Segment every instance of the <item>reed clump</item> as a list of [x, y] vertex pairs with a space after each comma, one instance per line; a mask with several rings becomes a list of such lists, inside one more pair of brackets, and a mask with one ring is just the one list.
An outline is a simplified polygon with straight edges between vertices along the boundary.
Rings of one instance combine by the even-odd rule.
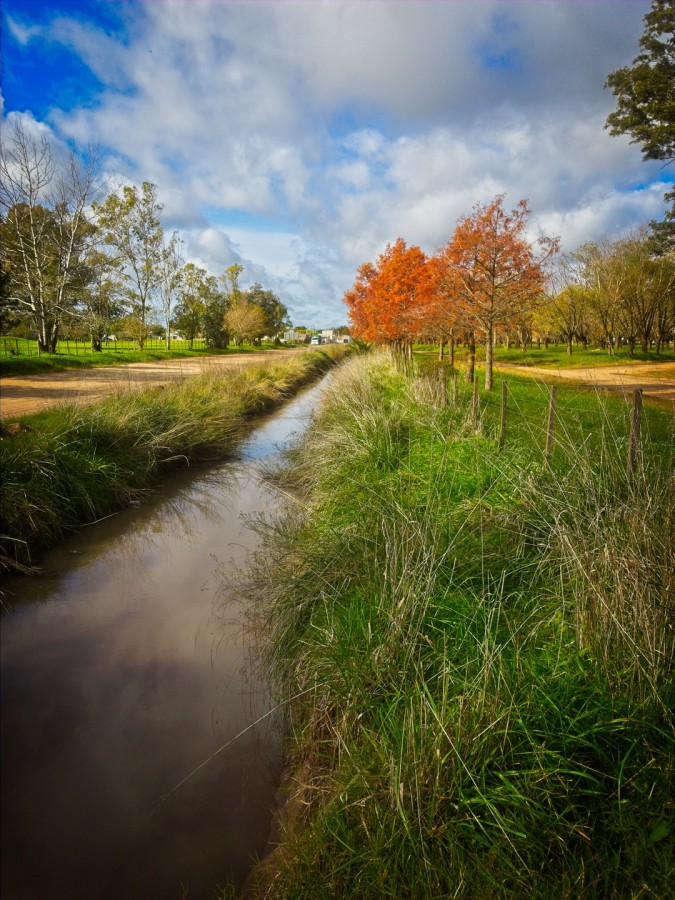
[[106, 516], [140, 495], [165, 471], [176, 465], [221, 459], [234, 451], [246, 419], [275, 406], [304, 384], [328, 369], [340, 355], [317, 351], [299, 355], [284, 362], [209, 374], [159, 387], [119, 391], [90, 406], [68, 404], [22, 419], [23, 426], [0, 440], [1, 495], [0, 502], [0, 564], [6, 569], [23, 569], [34, 563], [36, 554], [53, 544], [67, 531]]
[[556, 450], [547, 464], [543, 458], [545, 387], [513, 385], [511, 432], [503, 453], [498, 451], [496, 414], [486, 396], [476, 421], [469, 389], [462, 387], [457, 405], [440, 403], [428, 386], [402, 376], [382, 355], [355, 359], [339, 372], [312, 429], [276, 477], [291, 497], [284, 517], [257, 525], [265, 543], [248, 579], [262, 640], [262, 660], [286, 704], [288, 780], [281, 844], [251, 890], [259, 895], [292, 898], [591, 897], [668, 896], [673, 872], [673, 689], [671, 424], [666, 415], [650, 411], [639, 477], [629, 478], [625, 469], [627, 415], [621, 403], [563, 390]]

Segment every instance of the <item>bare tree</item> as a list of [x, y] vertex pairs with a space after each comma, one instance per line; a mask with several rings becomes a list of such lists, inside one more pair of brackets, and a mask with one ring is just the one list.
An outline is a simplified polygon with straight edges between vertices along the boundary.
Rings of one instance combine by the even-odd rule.
[[36, 329], [39, 350], [54, 353], [63, 316], [75, 305], [82, 283], [82, 262], [94, 232], [88, 214], [95, 192], [95, 177], [98, 153], [91, 149], [84, 164], [71, 152], [64, 165], [57, 165], [50, 143], [44, 135], [37, 139], [28, 134], [20, 120], [13, 119], [8, 125], [0, 147], [0, 204], [3, 220], [0, 226], [8, 285], [7, 297]]

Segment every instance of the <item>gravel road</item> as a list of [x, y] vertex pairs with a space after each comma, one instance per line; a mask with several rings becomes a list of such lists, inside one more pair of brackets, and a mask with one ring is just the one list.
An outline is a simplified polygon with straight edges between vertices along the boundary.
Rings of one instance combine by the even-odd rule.
[[75, 402], [88, 403], [117, 389], [135, 389], [150, 385], [158, 385], [180, 380], [206, 372], [278, 361], [291, 355], [304, 352], [307, 348], [295, 348], [285, 350], [265, 351], [170, 360], [58, 372], [38, 375], [5, 377], [0, 379], [0, 417], [8, 418], [31, 414], [50, 406], [65, 402]]
[[[293, 349], [171, 360], [78, 370], [29, 376], [7, 377], [0, 379], [0, 417], [7, 418], [31, 414], [52, 405], [63, 402], [89, 402], [117, 389], [132, 389], [171, 382], [209, 371], [257, 364], [304, 352], [306, 348]], [[545, 380], [552, 377], [576, 381], [605, 390], [630, 392], [639, 386], [645, 395], [675, 409], [675, 363], [653, 363], [586, 368], [546, 369], [528, 366], [498, 367], [503, 371], [508, 371]]]

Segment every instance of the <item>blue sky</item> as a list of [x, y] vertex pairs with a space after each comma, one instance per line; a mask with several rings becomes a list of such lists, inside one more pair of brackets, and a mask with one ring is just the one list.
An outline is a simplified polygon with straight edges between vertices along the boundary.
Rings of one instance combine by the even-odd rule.
[[282, 296], [296, 324], [330, 327], [347, 321], [341, 295], [352, 285], [357, 267], [399, 236], [431, 253], [450, 238], [458, 217], [498, 193], [507, 193], [507, 205], [527, 196], [535, 215], [534, 228], [560, 236], [566, 251], [586, 241], [616, 237], [663, 214], [664, 183], [673, 177], [657, 163], [644, 164], [638, 147], [603, 130], [615, 98], [602, 87], [608, 73], [634, 59], [649, 2], [630, 0], [253, 0], [3, 0], [2, 27], [2, 116], [21, 118], [27, 128], [48, 133], [56, 145], [101, 145], [103, 174], [111, 184], [154, 182], [164, 206], [163, 225], [182, 234], [186, 257], [219, 275], [233, 261], [244, 264], [243, 285], [257, 280]]

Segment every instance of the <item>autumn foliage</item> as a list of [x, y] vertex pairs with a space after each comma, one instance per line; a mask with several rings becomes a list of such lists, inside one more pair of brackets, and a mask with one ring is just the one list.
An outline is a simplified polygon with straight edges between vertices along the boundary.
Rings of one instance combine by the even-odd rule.
[[409, 348], [414, 340], [445, 340], [457, 330], [483, 341], [486, 348], [486, 389], [492, 384], [492, 347], [496, 330], [536, 305], [544, 290], [548, 262], [558, 250], [558, 240], [548, 237], [529, 239], [527, 229], [531, 213], [526, 200], [521, 200], [510, 213], [503, 209], [503, 195], [499, 195], [486, 205], [476, 204], [472, 215], [461, 217], [449, 242], [432, 257], [427, 257], [419, 247], [408, 247], [401, 238], [386, 248], [375, 263], [366, 263], [360, 267], [355, 284], [345, 295], [354, 335], [368, 341]]
[[425, 313], [433, 298], [435, 287], [435, 275], [428, 258], [418, 246], [408, 247], [403, 239], [399, 238], [393, 245], [388, 245], [375, 264], [366, 263], [359, 268], [357, 279], [352, 289], [345, 296], [353, 328], [353, 333], [365, 340], [402, 347], [410, 346], [413, 340], [419, 336], [424, 327]]

